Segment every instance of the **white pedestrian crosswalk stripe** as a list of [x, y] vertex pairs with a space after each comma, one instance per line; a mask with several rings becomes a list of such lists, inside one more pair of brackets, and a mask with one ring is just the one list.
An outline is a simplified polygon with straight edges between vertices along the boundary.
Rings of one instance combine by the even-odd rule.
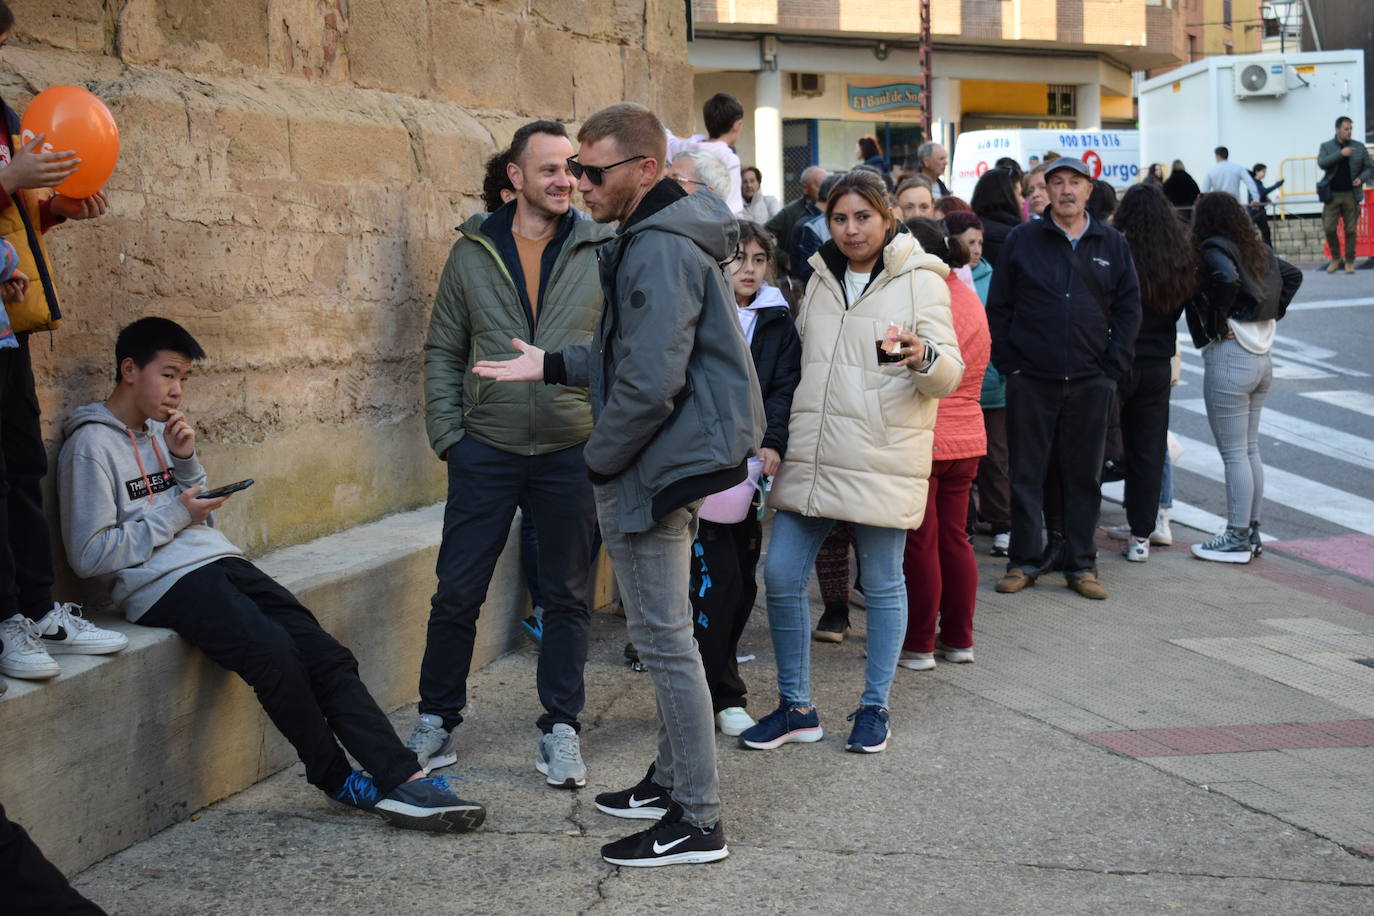
[[1296, 302], [1289, 305], [1287, 311], [1292, 312], [1336, 308], [1366, 307], [1374, 305], [1374, 297], [1328, 300], [1318, 300], [1303, 302]]
[[[1374, 500], [1370, 500], [1266, 464], [1265, 468], [1264, 499], [1289, 507], [1359, 533], [1374, 535]], [[1225, 479], [1223, 461], [1212, 443], [1179, 436], [1185, 450], [1176, 467], [1222, 483]]]
[[1340, 375], [1368, 378], [1371, 374], [1362, 370], [1352, 369], [1331, 363], [1330, 358], [1339, 355], [1336, 351], [1297, 340], [1279, 333], [1275, 339], [1273, 353], [1276, 358], [1286, 361], [1294, 361]]
[[[1265, 407], [1260, 414], [1260, 436], [1270, 438], [1370, 470], [1374, 470], [1374, 441]], [[1174, 406], [1205, 416], [1206, 411], [1203, 399], [1193, 398], [1173, 401]]]
[[1331, 390], [1329, 391], [1316, 391], [1298, 392], [1301, 396], [1339, 407], [1374, 418], [1374, 394], [1355, 390]]

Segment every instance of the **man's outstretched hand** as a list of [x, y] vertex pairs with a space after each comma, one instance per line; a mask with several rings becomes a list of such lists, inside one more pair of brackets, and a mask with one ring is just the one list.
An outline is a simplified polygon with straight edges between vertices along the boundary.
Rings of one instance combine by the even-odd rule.
[[518, 339], [512, 339], [513, 347], [520, 352], [519, 356], [510, 360], [497, 361], [489, 360], [478, 361], [471, 370], [478, 376], [504, 382], [529, 382], [542, 381], [544, 377], [544, 363], [545, 351]]

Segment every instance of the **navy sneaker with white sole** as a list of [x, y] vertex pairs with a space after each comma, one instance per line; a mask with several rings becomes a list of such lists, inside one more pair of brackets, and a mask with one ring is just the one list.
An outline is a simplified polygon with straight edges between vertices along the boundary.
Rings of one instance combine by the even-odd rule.
[[880, 706], [864, 705], [846, 718], [855, 723], [846, 745], [846, 751], [860, 753], [878, 753], [886, 748], [891, 734], [888, 711]]
[[680, 806], [675, 805], [653, 827], [602, 847], [602, 858], [610, 864], [633, 867], [652, 867], [682, 864], [702, 864], [721, 860], [729, 855], [723, 825], [719, 822], [709, 828], [697, 827], [683, 820], [683, 812]]
[[376, 800], [374, 811], [391, 825], [401, 828], [439, 832], [466, 832], [478, 827], [484, 822], [486, 811], [481, 804], [462, 799], [453, 790], [450, 777], [435, 775], [403, 783], [386, 796]]
[[598, 794], [594, 801], [596, 808], [604, 813], [621, 818], [658, 820], [666, 816], [673, 804], [670, 791], [652, 780], [656, 765], [651, 764], [643, 780], [630, 789]]
[[770, 750], [790, 742], [811, 743], [823, 739], [823, 731], [819, 723], [818, 712], [814, 706], [804, 711], [783, 701], [777, 709], [762, 718], [753, 726], [740, 734], [739, 743], [743, 748], [759, 750]]

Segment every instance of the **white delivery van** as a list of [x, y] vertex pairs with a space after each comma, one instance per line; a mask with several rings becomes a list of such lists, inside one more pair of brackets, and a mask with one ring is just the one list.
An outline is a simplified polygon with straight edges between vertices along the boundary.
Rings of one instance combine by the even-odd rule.
[[1227, 146], [1230, 160], [1248, 168], [1260, 161], [1268, 166], [1266, 183], [1284, 179], [1284, 187], [1270, 195], [1284, 213], [1315, 214], [1323, 209], [1314, 189], [1323, 172], [1315, 166], [1319, 145], [1334, 136], [1336, 117], [1352, 117], [1356, 137], [1365, 136], [1364, 53], [1360, 48], [1338, 51], [1216, 56], [1185, 65], [1139, 84], [1139, 98], [1142, 162], [1162, 162], [1167, 168], [1173, 160], [1181, 160], [1199, 185], [1214, 162], [1214, 147]]
[[1139, 130], [994, 129], [963, 132], [957, 136], [953, 157], [951, 192], [968, 202], [978, 178], [1004, 156], [1019, 162], [1023, 170], [1029, 170], [1029, 158], [1036, 155], [1042, 162], [1047, 152], [1053, 151], [1065, 156], [1083, 159], [1096, 177], [1107, 181], [1116, 188], [1123, 189], [1139, 180], [1142, 166], [1139, 151]]

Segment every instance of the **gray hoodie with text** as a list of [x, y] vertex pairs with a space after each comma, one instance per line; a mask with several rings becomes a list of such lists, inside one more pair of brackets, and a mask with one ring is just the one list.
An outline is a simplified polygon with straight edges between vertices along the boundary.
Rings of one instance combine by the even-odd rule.
[[59, 459], [59, 498], [62, 533], [70, 567], [82, 578], [93, 578], [110, 591], [113, 599], [129, 620], [138, 621], [183, 575], [218, 559], [243, 556], [240, 550], [212, 526], [212, 519], [196, 525], [177, 497], [186, 489], [205, 484], [206, 474], [195, 455], [185, 459], [172, 457], [163, 438], [163, 424], [149, 420], [145, 430], [131, 430], [101, 403], [91, 403], [76, 409], [63, 423], [64, 440]]

